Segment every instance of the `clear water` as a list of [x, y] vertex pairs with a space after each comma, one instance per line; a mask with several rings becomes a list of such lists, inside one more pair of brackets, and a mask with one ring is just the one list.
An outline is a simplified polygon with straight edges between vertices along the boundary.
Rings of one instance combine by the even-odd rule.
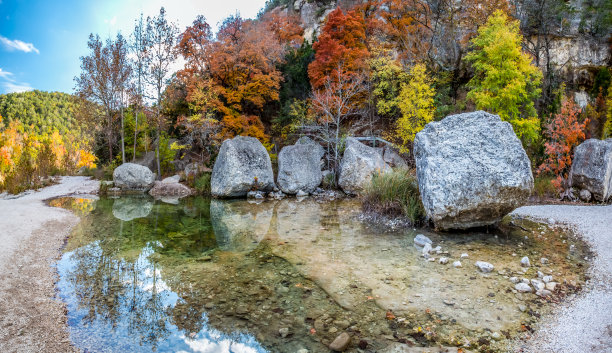
[[[538, 321], [537, 317], [551, 306], [534, 294], [515, 294], [509, 276], [535, 278], [538, 270], [554, 276], [556, 281], [574, 281], [578, 283], [584, 280], [584, 247], [569, 235], [534, 223], [522, 222], [520, 227], [506, 226], [488, 233], [438, 234], [425, 230], [388, 231], [358, 220], [360, 209], [358, 201], [350, 200], [322, 203], [309, 199], [299, 202], [294, 199], [259, 203], [191, 198], [174, 205], [157, 202], [147, 198], [91, 199], [62, 198], [51, 201], [52, 205], [75, 210], [84, 219], [69, 238], [64, 255], [57, 265], [60, 280], [57, 285], [61, 299], [66, 303], [71, 338], [77, 348], [90, 352], [294, 352], [305, 349], [311, 352], [327, 352], [329, 343], [342, 332], [349, 332], [353, 338], [349, 350], [390, 352], [398, 346], [455, 346], [475, 349], [501, 350], [504, 343], [488, 339], [494, 331], [510, 339]], [[443, 249], [434, 262], [426, 261], [412, 242], [417, 233], [424, 233]], [[495, 264], [495, 271], [488, 274], [479, 273], [473, 265], [478, 259]], [[519, 263], [522, 256], [529, 256], [534, 265], [524, 274]], [[449, 257], [449, 265], [437, 263], [440, 256]], [[453, 268], [452, 261], [462, 261], [462, 268]], [[539, 263], [541, 256], [549, 259], [547, 266]], [[460, 259], [461, 253], [467, 253], [469, 258]]]

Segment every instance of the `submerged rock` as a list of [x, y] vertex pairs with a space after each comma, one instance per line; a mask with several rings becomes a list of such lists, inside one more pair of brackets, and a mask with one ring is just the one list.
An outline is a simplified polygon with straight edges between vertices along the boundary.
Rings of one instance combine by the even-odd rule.
[[277, 180], [279, 188], [286, 194], [296, 194], [301, 191], [307, 193], [312, 193], [320, 185], [322, 180], [321, 165], [321, 160], [324, 154], [323, 148], [317, 143], [307, 137], [303, 137], [294, 145], [283, 147], [278, 156], [278, 176]]
[[415, 238], [414, 239], [414, 244], [420, 247], [424, 247], [426, 243], [431, 245], [432, 243], [431, 239], [430, 239], [426, 236], [422, 234], [417, 234]]
[[380, 174], [390, 172], [391, 168], [383, 159], [380, 153], [374, 148], [365, 145], [354, 138], [347, 138], [345, 151], [341, 163], [340, 168], [339, 185], [345, 193], [355, 195], [360, 193], [370, 182], [374, 174]]
[[113, 181], [115, 186], [125, 191], [137, 191], [146, 192], [153, 187], [155, 180], [155, 174], [147, 167], [132, 163], [125, 163], [113, 170]]
[[265, 148], [260, 141], [252, 137], [238, 136], [232, 139], [225, 140], [221, 147], [213, 169], [211, 180], [211, 193], [213, 197], [224, 198], [245, 197], [250, 190], [259, 190], [267, 192], [274, 190], [274, 178], [270, 158]]
[[351, 339], [350, 335], [345, 332], [336, 337], [336, 338], [329, 346], [330, 350], [341, 352], [345, 351], [348, 347], [350, 343]]
[[274, 212], [274, 207], [272, 203], [266, 202], [259, 204], [252, 204], [228, 200], [216, 200], [212, 199], [210, 205], [210, 219], [218, 247], [224, 251], [249, 252], [257, 247], [259, 243], [268, 232], [270, 227], [270, 223]]
[[501, 220], [503, 216], [525, 203], [533, 187], [533, 180], [530, 161], [520, 142], [509, 123], [501, 120], [499, 116], [480, 111], [449, 116], [441, 121], [427, 124], [423, 130], [417, 134], [414, 143], [414, 149], [419, 187], [423, 203], [428, 216], [438, 229], [463, 229], [494, 224]]
[[572, 187], [589, 191], [594, 199], [598, 201], [607, 201], [612, 195], [612, 139], [603, 140], [593, 139], [589, 139], [576, 147], [571, 172]]

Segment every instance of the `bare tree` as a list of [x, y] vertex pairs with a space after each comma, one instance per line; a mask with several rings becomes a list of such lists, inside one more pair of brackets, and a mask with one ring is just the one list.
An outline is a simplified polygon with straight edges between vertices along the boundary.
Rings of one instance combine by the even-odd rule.
[[112, 58], [111, 69], [111, 78], [115, 93], [115, 98], [119, 105], [121, 125], [121, 141], [122, 163], [126, 163], [125, 152], [125, 145], [124, 108], [125, 94], [131, 73], [131, 67], [128, 60], [127, 53], [127, 42], [121, 34], [118, 34], [115, 41], [111, 44], [111, 54]]
[[167, 22], [165, 9], [162, 6], [158, 16], [151, 18], [147, 18], [147, 29], [149, 41], [149, 45], [148, 52], [150, 56], [148, 78], [155, 91], [155, 97], [156, 109], [155, 111], [156, 135], [155, 147], [158, 179], [161, 177], [161, 168], [159, 150], [161, 136], [160, 132], [164, 124], [164, 120], [161, 113], [161, 101], [171, 70], [171, 65], [176, 59], [176, 51], [174, 50], [176, 38], [179, 32], [175, 23]]
[[75, 89], [78, 95], [83, 98], [88, 99], [102, 106], [104, 110], [104, 117], [101, 122], [102, 128], [108, 144], [109, 160], [111, 162], [113, 158], [114, 130], [113, 126], [114, 120], [114, 103], [115, 91], [112, 72], [112, 57], [110, 40], [104, 45], [99, 36], [90, 34], [88, 42], [88, 47], [90, 51], [90, 55], [81, 57], [81, 74], [75, 78], [76, 85]]
[[[329, 75], [322, 89], [313, 91], [312, 102], [312, 109], [316, 116], [316, 120], [302, 125], [302, 130], [307, 134], [321, 141], [327, 146], [328, 168], [337, 170], [339, 162], [339, 155], [341, 147], [341, 137], [342, 127], [346, 128], [349, 134], [361, 128], [365, 125], [362, 119], [367, 99], [366, 75], [362, 73], [356, 74], [347, 73], [340, 64], [335, 74]], [[347, 126], [346, 123], [350, 118], [351, 124]]]
[[133, 66], [135, 85], [135, 104], [136, 110], [134, 115], [135, 119], [133, 154], [132, 160], [136, 159], [136, 150], [139, 128], [138, 121], [138, 117], [141, 111], [143, 111], [144, 95], [144, 80], [147, 76], [148, 72], [147, 72], [150, 59], [148, 50], [150, 45], [150, 40], [148, 36], [149, 32], [147, 30], [146, 23], [141, 12], [140, 18], [136, 20], [134, 30], [131, 36], [130, 46], [130, 50], [134, 58], [133, 61]]

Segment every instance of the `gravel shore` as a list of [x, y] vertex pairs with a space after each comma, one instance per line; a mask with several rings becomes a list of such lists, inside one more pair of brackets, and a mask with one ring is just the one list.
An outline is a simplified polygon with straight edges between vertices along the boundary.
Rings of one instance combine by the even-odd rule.
[[67, 210], [49, 207], [44, 204], [44, 200], [64, 195], [87, 194], [97, 192], [100, 183], [84, 177], [64, 177], [58, 184], [36, 191], [30, 191], [16, 196], [4, 195], [0, 202], [0, 290], [0, 352], [74, 352], [66, 327], [64, 305], [56, 297], [55, 284], [58, 275], [52, 266], [60, 254], [60, 250], [66, 237], [74, 226], [79, 222], [79, 218]]
[[529, 206], [520, 208], [513, 212], [514, 217], [526, 217], [571, 228], [588, 243], [595, 256], [590, 260], [591, 266], [588, 273], [590, 278], [583, 290], [576, 297], [555, 310], [551, 316], [542, 318], [542, 323], [532, 338], [528, 341], [520, 344], [518, 351], [539, 353], [550, 352], [561, 353], [612, 352], [612, 206], [581, 206], [552, 205], [548, 206]]

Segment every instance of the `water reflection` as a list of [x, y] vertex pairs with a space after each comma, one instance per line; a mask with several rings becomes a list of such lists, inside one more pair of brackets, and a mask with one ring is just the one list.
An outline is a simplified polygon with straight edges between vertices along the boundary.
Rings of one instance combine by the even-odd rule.
[[[556, 273], [582, 273], [579, 262], [567, 253], [569, 244], [559, 240], [537, 241], [548, 231], [536, 225], [537, 231], [527, 232], [519, 229], [497, 234], [426, 234], [454, 260], [462, 253], [470, 253], [460, 269], [425, 261], [413, 246], [414, 231], [385, 232], [358, 221], [359, 205], [353, 199], [323, 204], [309, 198], [303, 201], [287, 200], [254, 204], [243, 201], [227, 201], [187, 198], [174, 205], [143, 198], [100, 199], [69, 239], [66, 253], [58, 264], [60, 296], [67, 303], [71, 337], [77, 347], [93, 352], [134, 351], [213, 352], [296, 352], [305, 348], [313, 352], [326, 351], [326, 347], [341, 331], [349, 331], [354, 338], [351, 350], [356, 351], [359, 340], [364, 340], [371, 351], [384, 350], [392, 341], [427, 346], [432, 344], [459, 345], [476, 341], [483, 329], [517, 333], [528, 314], [519, 310], [518, 304], [541, 305], [515, 296], [509, 289], [508, 275], [522, 270], [514, 252], [549, 258], [547, 269]], [[491, 261], [501, 273], [483, 275], [474, 270], [475, 260]], [[56, 201], [57, 206], [74, 205], [68, 201]]]

